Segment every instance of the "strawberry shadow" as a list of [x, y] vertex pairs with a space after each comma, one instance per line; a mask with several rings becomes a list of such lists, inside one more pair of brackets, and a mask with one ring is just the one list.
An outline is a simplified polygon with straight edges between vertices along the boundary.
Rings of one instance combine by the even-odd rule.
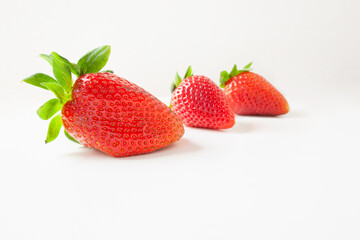
[[104, 161], [109, 160], [148, 160], [153, 159], [168, 158], [176, 155], [178, 160], [180, 155], [184, 155], [190, 154], [195, 151], [201, 150], [201, 146], [197, 145], [192, 141], [186, 138], [183, 138], [178, 141], [168, 146], [149, 153], [118, 158], [110, 156], [96, 149], [83, 147], [76, 149], [76, 151], [62, 155], [62, 157], [73, 159], [75, 158], [83, 160], [100, 160]]
[[272, 116], [270, 115], [235, 115], [236, 117], [236, 121], [238, 121], [242, 119], [242, 118], [255, 119], [275, 119], [294, 118], [302, 118], [307, 116], [308, 115], [307, 112], [301, 109], [291, 109], [288, 113], [281, 115]]
[[104, 160], [113, 158], [112, 157], [98, 150], [93, 148], [89, 148], [82, 146], [81, 146], [77, 148], [72, 152], [71, 152], [61, 155], [61, 157], [62, 157], [70, 159], [76, 159], [74, 158], [87, 160], [106, 159]]
[[281, 116], [279, 117], [297, 118], [306, 118], [308, 116], [308, 112], [304, 110], [300, 109], [296, 109], [292, 110], [289, 110], [291, 111], [287, 114]]
[[231, 128], [224, 131], [231, 133], [242, 134], [250, 132], [253, 130], [253, 126], [251, 122], [240, 120], [242, 119], [237, 119], [235, 125]]
[[251, 131], [252, 127], [250, 123], [249, 122], [245, 122], [238, 119], [237, 119], [235, 124], [232, 128], [226, 129], [220, 129], [202, 128], [196, 128], [186, 127], [192, 130], [190, 131], [206, 132], [211, 132], [224, 134], [229, 133], [247, 133]]
[[185, 156], [189, 154], [192, 154], [193, 152], [201, 150], [202, 147], [193, 141], [186, 138], [183, 138], [178, 141], [164, 148], [159, 149], [149, 154], [135, 155], [128, 158], [130, 160], [136, 159], [137, 160], [148, 159], [152, 159], [167, 158], [173, 156], [177, 156], [178, 159], [181, 155]]

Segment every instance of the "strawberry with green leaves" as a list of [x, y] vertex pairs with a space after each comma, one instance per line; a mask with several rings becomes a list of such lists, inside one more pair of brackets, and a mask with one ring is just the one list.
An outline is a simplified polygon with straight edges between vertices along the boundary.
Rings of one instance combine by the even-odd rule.
[[224, 88], [224, 92], [229, 103], [234, 112], [239, 115], [258, 115], [273, 116], [285, 114], [289, 112], [289, 106], [287, 101], [281, 93], [263, 77], [255, 73], [251, 72], [251, 62], [242, 69], [238, 70], [236, 64], [230, 73], [225, 71], [221, 72], [220, 83], [220, 87]]
[[234, 114], [231, 109], [222, 90], [211, 80], [204, 76], [192, 75], [192, 68], [189, 66], [183, 80], [177, 73], [175, 79], [176, 80], [172, 83], [171, 90], [172, 91], [171, 104], [172, 110], [178, 114], [185, 125], [190, 127], [194, 127], [218, 129], [225, 129], [233, 127], [235, 120]]
[[[97, 149], [112, 156], [120, 157], [150, 152], [165, 147], [181, 138], [184, 133], [184, 127], [179, 117], [167, 106], [142, 88], [114, 74], [110, 71], [99, 72], [105, 65], [110, 55], [110, 46], [102, 46], [91, 51], [85, 55], [75, 64], [70, 62], [65, 58], [54, 52], [49, 55], [42, 54], [41, 57], [48, 61], [52, 66], [54, 78], [42, 73], [35, 74], [23, 80], [25, 82], [43, 89], [52, 91], [56, 97], [48, 101], [38, 109], [37, 113], [41, 119], [47, 120], [51, 118], [45, 143], [48, 143], [56, 139], [63, 125], [66, 137], [87, 147]], [[72, 74], [76, 75], [77, 79], [73, 85]]]

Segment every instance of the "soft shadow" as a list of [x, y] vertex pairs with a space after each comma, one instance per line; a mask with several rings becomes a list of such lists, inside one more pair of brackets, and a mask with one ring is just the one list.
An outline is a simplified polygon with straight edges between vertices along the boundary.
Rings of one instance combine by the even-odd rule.
[[242, 121], [241, 118], [237, 118], [236, 121], [235, 125], [231, 128], [227, 129], [216, 129], [208, 128], [190, 127], [185, 127], [192, 130], [191, 131], [207, 132], [230, 133], [246, 133], [250, 131], [251, 131], [252, 128], [250, 123]]
[[153, 152], [125, 157], [120, 157], [118, 158], [110, 156], [96, 149], [92, 148], [81, 147], [72, 152], [62, 155], [62, 157], [71, 158], [77, 158], [91, 160], [99, 160], [97, 159], [105, 160], [134, 160], [153, 159], [157, 159], [171, 156], [176, 155], [188, 154], [201, 149], [201, 147], [190, 140], [185, 138], [183, 138], [178, 141], [164, 148], [159, 149]]
[[237, 119], [235, 124], [231, 129], [225, 130], [227, 132], [241, 134], [247, 133], [251, 131], [252, 131], [252, 124], [248, 122], [242, 121], [241, 119]]
[[164, 148], [159, 149], [151, 153], [146, 154], [136, 155], [130, 157], [122, 158], [125, 160], [131, 160], [154, 159], [165, 158], [169, 157], [174, 156], [184, 155], [193, 153], [193, 152], [201, 150], [201, 146], [186, 138], [183, 138], [178, 141]]
[[281, 115], [273, 116], [255, 115], [236, 115], [236, 118], [237, 120], [243, 118], [265, 118], [274, 119], [291, 118], [302, 118], [306, 116], [307, 116], [307, 112], [299, 109], [291, 109], [288, 113]]
[[298, 109], [293, 109], [295, 110], [289, 110], [291, 111], [287, 114], [282, 116], [285, 116], [283, 117], [296, 118], [303, 118], [308, 116], [308, 113], [306, 111]]
[[62, 157], [69, 158], [75, 158], [90, 159], [94, 160], [95, 159], [109, 159], [114, 158], [94, 148], [89, 148], [81, 146], [73, 151], [62, 155]]
[[236, 119], [247, 118], [268, 118], [272, 119], [281, 118], [287, 115], [287, 114], [283, 115], [272, 116], [262, 115], [238, 115], [237, 114]]

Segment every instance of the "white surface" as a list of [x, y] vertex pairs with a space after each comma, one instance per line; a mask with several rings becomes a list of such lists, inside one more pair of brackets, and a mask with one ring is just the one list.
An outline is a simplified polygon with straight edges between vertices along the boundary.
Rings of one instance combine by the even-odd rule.
[[[13, 1], [1, 2], [0, 13], [0, 119], [2, 128], [0, 146], [2, 155], [0, 163], [0, 239], [12, 240], [27, 239], [41, 240], [166, 239], [277, 239], [341, 239], [360, 239], [360, 156], [359, 152], [360, 116], [360, 56], [359, 1], [281, 1], [185, 1], [63, 1], [57, 6], [50, 1]], [[238, 117], [234, 128], [222, 131], [186, 128], [186, 133], [180, 141], [165, 149], [150, 154], [121, 159], [110, 158], [96, 151], [83, 148], [69, 142], [62, 136], [53, 143], [43, 144], [48, 123], [37, 118], [35, 110], [52, 95], [41, 90], [20, 83], [21, 79], [37, 71], [51, 73], [47, 63], [36, 57], [40, 53], [48, 53], [55, 50], [74, 61], [88, 50], [103, 44], [112, 44], [112, 52], [107, 69], [113, 69], [119, 75], [140, 85], [155, 95], [168, 97], [169, 84], [177, 70], [184, 71], [190, 63], [196, 73], [205, 74], [217, 82], [220, 70], [230, 69], [233, 64], [243, 65], [253, 59], [256, 71], [264, 76], [282, 91], [290, 102], [291, 112], [278, 118]]]
[[315, 108], [292, 104], [293, 108], [288, 115], [276, 118], [238, 117], [234, 128], [221, 131], [186, 128], [186, 134], [180, 141], [162, 150], [149, 154], [120, 159], [108, 157], [96, 151], [83, 148], [71, 143], [63, 137], [48, 145], [43, 144], [46, 123], [37, 119], [30, 107], [22, 118], [4, 120], [7, 126], [16, 126], [15, 131], [6, 127], [2, 147], [4, 156], [1, 161], [0, 174], [1, 197], [0, 202], [0, 236], [5, 239], [211, 239], [359, 239], [360, 212], [359, 173], [360, 168], [358, 146], [360, 112], [357, 107], [356, 112], [338, 111], [339, 116], [327, 111], [320, 112]]

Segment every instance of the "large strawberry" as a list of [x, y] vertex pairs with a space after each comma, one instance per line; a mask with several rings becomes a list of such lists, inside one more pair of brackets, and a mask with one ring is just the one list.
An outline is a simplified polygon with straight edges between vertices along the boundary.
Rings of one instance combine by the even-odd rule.
[[[82, 144], [87, 147], [95, 148], [112, 156], [120, 157], [150, 152], [168, 145], [180, 139], [184, 133], [183, 125], [179, 117], [167, 106], [142, 88], [109, 72], [98, 72], [106, 65], [110, 52], [110, 46], [103, 46], [91, 51], [81, 58], [77, 64], [71, 63], [66, 59], [54, 52], [49, 55], [40, 55], [52, 65], [55, 79], [47, 75], [40, 73], [35, 74], [24, 80], [24, 82], [52, 91], [57, 97], [50, 100], [37, 110], [39, 117], [45, 120], [49, 119], [61, 110], [50, 122], [45, 143], [53, 141], [58, 135], [63, 124], [65, 130], [65, 134], [69, 139]], [[71, 72], [78, 77], [73, 85]]]
[[185, 125], [191, 127], [195, 127], [219, 129], [224, 129], [231, 128], [235, 123], [235, 119], [234, 114], [226, 100], [225, 96], [221, 89], [211, 80], [204, 76], [193, 76], [191, 66], [189, 66], [183, 80], [177, 73], [171, 88], [172, 94], [171, 103], [172, 110], [178, 114]]
[[259, 115], [274, 116], [288, 113], [289, 109], [288, 103], [283, 95], [272, 85], [261, 76], [252, 72], [250, 68], [252, 64], [251, 62], [242, 69], [238, 70], [236, 64], [230, 73], [225, 71], [221, 72], [220, 87], [224, 88], [224, 92], [234, 112], [239, 115]]

